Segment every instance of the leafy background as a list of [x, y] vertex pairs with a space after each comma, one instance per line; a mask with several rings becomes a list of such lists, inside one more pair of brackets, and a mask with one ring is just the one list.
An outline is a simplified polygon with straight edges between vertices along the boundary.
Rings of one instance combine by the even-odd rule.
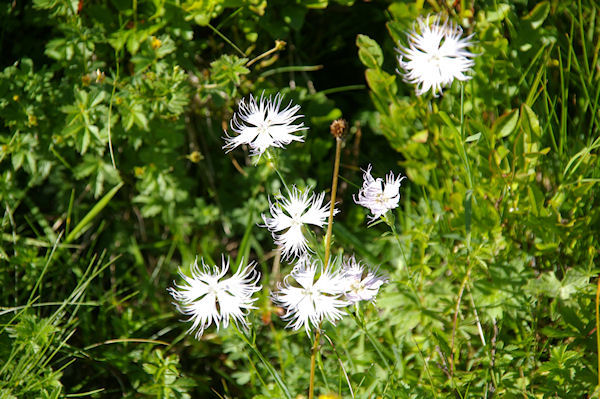
[[[306, 141], [278, 153], [277, 164], [291, 182], [326, 190], [331, 178], [333, 143], [327, 129], [332, 120], [344, 116], [351, 127], [343, 149], [338, 216], [334, 225], [334, 254], [354, 254], [388, 273], [391, 281], [364, 313], [364, 323], [351, 315], [325, 331], [336, 347], [323, 340], [316, 389], [322, 397], [350, 397], [345, 371], [356, 397], [598, 397], [596, 295], [599, 225], [598, 168], [600, 76], [598, 6], [594, 1], [442, 1], [128, 0], [11, 0], [0, 5], [0, 120], [0, 196], [3, 207], [0, 259], [0, 398], [114, 397], [283, 397], [264, 367], [231, 330], [209, 330], [199, 342], [187, 334], [166, 290], [198, 255], [215, 264], [222, 255], [259, 261], [265, 289], [277, 282], [272, 239], [259, 225], [270, 195], [282, 188], [268, 161], [253, 165], [246, 149], [223, 153], [223, 134], [240, 98], [279, 93], [301, 105], [308, 131]], [[441, 97], [420, 96], [396, 74], [396, 47], [403, 45], [417, 15], [444, 13], [473, 36], [476, 57], [472, 80], [446, 89]], [[287, 331], [264, 289], [258, 302], [260, 309], [251, 315], [257, 345], [279, 372], [294, 395], [307, 395], [310, 343], [304, 332]], [[352, 204], [363, 169], [371, 162], [378, 177], [390, 170], [407, 174], [391, 235], [382, 224], [367, 229], [365, 211]]]

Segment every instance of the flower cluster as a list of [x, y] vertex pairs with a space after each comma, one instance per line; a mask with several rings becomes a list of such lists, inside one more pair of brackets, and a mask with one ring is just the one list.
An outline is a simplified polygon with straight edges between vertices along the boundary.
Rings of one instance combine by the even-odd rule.
[[370, 220], [373, 222], [390, 210], [398, 207], [399, 199], [399, 189], [402, 181], [405, 177], [398, 176], [396, 179], [391, 171], [384, 180], [380, 178], [374, 179], [371, 174], [371, 165], [369, 164], [363, 175], [363, 184], [358, 193], [358, 197], [353, 197], [357, 204], [369, 209], [371, 212]]
[[333, 324], [345, 315], [342, 311], [346, 306], [362, 301], [370, 301], [374, 299], [380, 287], [387, 279], [375, 271], [366, 268], [351, 257], [340, 268], [335, 270], [331, 268], [325, 269], [319, 267], [317, 262], [305, 259], [296, 266], [289, 275], [284, 278], [283, 283], [278, 284], [278, 290], [272, 294], [273, 302], [284, 309], [285, 314], [281, 317], [289, 322], [287, 326], [297, 330], [304, 327], [308, 335], [312, 327], [319, 329], [323, 320], [327, 320]]
[[[389, 280], [377, 270], [366, 266], [352, 256], [341, 263], [339, 267], [328, 265], [328, 258], [323, 261], [314, 255], [315, 240], [306, 237], [313, 227], [324, 228], [328, 217], [338, 213], [333, 204], [324, 204], [325, 193], [313, 193], [311, 189], [301, 190], [293, 185], [286, 193], [269, 202], [269, 214], [262, 214], [264, 225], [269, 231], [284, 261], [296, 261], [296, 265], [271, 294], [272, 301], [283, 309], [283, 319], [287, 321], [287, 327], [297, 330], [304, 328], [308, 334], [312, 328], [319, 329], [325, 320], [334, 324], [344, 316], [346, 307], [362, 301], [374, 301], [379, 289]], [[245, 327], [249, 326], [246, 317], [250, 309], [255, 309], [253, 295], [262, 288], [258, 284], [260, 275], [254, 268], [254, 264], [240, 265], [232, 277], [225, 278], [230, 263], [223, 258], [221, 266], [208, 267], [202, 260], [202, 268], [195, 262], [191, 267], [191, 277], [179, 272], [185, 283], [168, 288], [180, 312], [187, 316], [192, 324], [189, 330], [199, 338], [211, 324], [227, 327], [230, 321]], [[436, 16], [431, 23], [428, 19], [419, 18], [412, 33], [408, 35], [408, 46], [399, 48], [399, 63], [406, 81], [416, 84], [417, 96], [430, 91], [436, 96], [455, 79], [463, 81], [470, 78], [467, 74], [473, 65], [474, 54], [467, 50], [472, 36], [462, 37], [462, 28]], [[300, 106], [290, 103], [282, 108], [283, 97], [277, 93], [274, 97], [262, 95], [257, 99], [251, 95], [248, 100], [242, 100], [230, 123], [232, 134], [225, 133], [223, 148], [228, 151], [243, 145], [250, 147], [250, 154], [258, 160], [271, 147], [282, 148], [294, 141], [303, 142], [304, 136], [297, 134], [308, 129], [303, 122], [298, 122]], [[374, 222], [399, 205], [401, 183], [405, 177], [390, 172], [383, 178], [371, 176], [371, 164], [363, 172], [363, 184], [353, 200], [370, 211], [369, 221]], [[331, 130], [338, 146], [347, 126], [343, 121], [335, 121]], [[326, 243], [328, 247], [330, 236], [328, 232]]]
[[451, 84], [455, 78], [461, 81], [471, 78], [467, 75], [474, 63], [473, 58], [474, 54], [467, 50], [471, 43], [472, 35], [462, 38], [462, 27], [442, 19], [438, 16], [430, 23], [428, 18], [418, 18], [412, 33], [408, 34], [408, 47], [398, 47], [398, 61], [400, 66], [404, 71], [403, 76], [405, 81], [416, 85], [416, 94], [421, 95], [430, 90], [435, 97], [442, 92], [442, 88]]
[[[339, 213], [332, 204], [324, 203], [325, 193], [314, 194], [311, 189], [300, 190], [294, 185], [285, 196], [281, 195], [269, 204], [269, 214], [263, 214], [262, 218], [284, 260], [290, 261], [297, 260], [296, 266], [271, 295], [272, 301], [284, 310], [283, 319], [288, 321], [287, 327], [297, 330], [303, 327], [308, 334], [312, 328], [319, 328], [325, 319], [333, 324], [344, 316], [346, 306], [362, 301], [373, 301], [380, 288], [388, 280], [376, 271], [366, 267], [352, 257], [343, 262], [341, 267], [323, 267], [321, 261], [313, 257], [312, 243], [306, 236], [311, 226], [323, 228], [329, 215]], [[262, 289], [258, 284], [260, 274], [254, 270], [254, 265], [239, 265], [236, 274], [225, 279], [230, 263], [223, 258], [222, 266], [209, 267], [202, 260], [202, 268], [195, 262], [191, 267], [191, 277], [179, 272], [185, 283], [168, 288], [179, 311], [189, 317], [187, 321], [192, 322], [189, 332], [195, 332], [196, 338], [200, 338], [205, 330], [214, 323], [218, 329], [229, 325], [230, 320], [245, 328], [249, 327], [246, 318], [248, 311], [255, 308], [253, 294]], [[298, 117], [299, 106], [289, 105], [280, 111], [282, 98], [278, 93], [273, 99], [261, 97], [258, 102], [251, 96], [249, 101], [240, 103], [239, 114], [235, 114], [231, 122], [231, 128], [239, 135], [232, 137], [226, 136], [224, 148], [228, 151], [242, 144], [249, 145], [253, 155], [260, 157], [270, 146], [281, 147], [293, 141], [303, 141], [302, 137], [291, 133], [308, 129], [301, 124], [292, 124]], [[364, 173], [364, 182], [354, 202], [370, 209], [373, 221], [398, 205], [400, 183], [404, 177], [395, 177], [390, 171], [385, 180], [371, 177], [371, 164]]]

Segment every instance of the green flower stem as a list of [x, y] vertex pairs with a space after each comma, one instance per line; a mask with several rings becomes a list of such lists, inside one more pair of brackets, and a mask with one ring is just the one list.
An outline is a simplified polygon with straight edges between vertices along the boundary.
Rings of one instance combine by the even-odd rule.
[[597, 338], [598, 364], [598, 386], [600, 389], [600, 275], [597, 282], [596, 303], [596, 334]]
[[357, 325], [363, 332], [367, 338], [374, 348], [378, 355], [385, 364], [388, 369], [390, 368], [390, 363], [389, 359], [383, 352], [383, 348], [381, 348], [381, 344], [370, 334], [367, 328], [361, 311], [357, 303], [355, 306], [356, 314], [349, 312], [352, 316]]
[[314, 399], [314, 380], [315, 372], [316, 354], [318, 349], [320, 338], [320, 328], [317, 328], [315, 332], [315, 338], [314, 343], [312, 349], [310, 361], [311, 366], [310, 369], [309, 392], [308, 399]]
[[331, 238], [332, 234], [333, 220], [336, 196], [338, 181], [339, 168], [341, 155], [341, 150], [342, 138], [336, 138], [336, 149], [334, 167], [332, 181], [330, 209], [327, 231], [325, 239], [325, 246], [324, 269], [326, 270], [328, 265], [330, 254]]
[[[330, 251], [333, 221], [335, 203], [336, 197], [341, 151], [342, 139], [336, 136], [336, 149], [332, 182], [330, 206], [330, 211], [326, 236], [325, 239], [324, 271], [327, 269], [330, 256]], [[312, 348], [309, 387], [309, 399], [313, 399], [314, 395], [314, 380], [316, 356], [320, 339], [320, 326], [316, 330], [314, 343]]]
[[285, 42], [280, 40], [276, 40], [275, 45], [273, 48], [263, 53], [251, 60], [246, 63], [246, 67], [250, 66], [261, 59], [266, 57], [272, 54], [285, 48], [286, 43]]
[[111, 122], [113, 103], [114, 98], [118, 81], [120, 77], [119, 58], [120, 51], [115, 50], [115, 54], [116, 72], [113, 81], [111, 95], [109, 103], [108, 114], [108, 121], [107, 125], [108, 141], [110, 155], [112, 164], [114, 169], [117, 169], [114, 154], [112, 142], [111, 127]]
[[459, 290], [458, 297], [453, 318], [453, 325], [451, 337], [450, 370], [450, 375], [453, 376], [455, 367], [455, 339], [457, 327], [458, 318], [458, 314], [460, 307], [462, 297], [465, 287], [468, 283], [472, 267], [472, 264], [470, 264], [464, 277]]
[[207, 26], [227, 43], [231, 46], [240, 54], [242, 58], [246, 58], [246, 54], [240, 49], [229, 39], [217, 29], [214, 27], [209, 23], [208, 22]]
[[402, 242], [399, 235], [397, 231], [393, 220], [389, 216], [392, 214], [389, 212], [382, 217], [383, 221], [389, 226], [396, 241], [400, 250], [404, 263], [404, 269], [406, 273], [407, 283], [413, 294], [420, 305], [421, 303], [419, 296], [415, 287], [412, 281], [410, 273], [408, 266], [408, 261], [406, 256], [402, 247]]
[[273, 367], [269, 361], [267, 361], [258, 348], [253, 340], [251, 341], [246, 335], [246, 334], [239, 330], [234, 323], [234, 328], [236, 332], [245, 343], [249, 346], [253, 353], [257, 356], [269, 373], [274, 379], [277, 384], [287, 399], [292, 399], [291, 393], [283, 380], [277, 371]]
[[290, 191], [287, 184], [285, 179], [279, 170], [278, 166], [277, 168], [277, 163], [276, 156], [273, 154], [268, 150], [265, 151], [268, 161], [268, 166], [274, 170], [288, 193]]

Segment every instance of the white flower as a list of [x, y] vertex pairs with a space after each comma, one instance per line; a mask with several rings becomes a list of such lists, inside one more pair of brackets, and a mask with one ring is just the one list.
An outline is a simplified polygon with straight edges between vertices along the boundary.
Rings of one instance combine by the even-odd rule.
[[371, 165], [369, 165], [363, 175], [363, 185], [358, 194], [358, 199], [354, 197], [355, 203], [369, 209], [373, 215], [369, 218], [373, 221], [377, 219], [388, 211], [397, 207], [400, 198], [399, 189], [402, 181], [405, 177], [398, 176], [396, 179], [391, 171], [387, 176], [386, 176], [385, 184], [381, 178], [374, 179], [371, 175]]
[[[324, 193], [315, 196], [314, 194], [309, 195], [308, 189], [303, 193], [294, 186], [291, 192], [288, 191], [289, 199], [284, 197], [274, 203], [270, 203], [270, 212], [272, 217], [268, 217], [263, 214], [262, 217], [267, 227], [272, 234], [275, 244], [282, 247], [282, 257], [286, 259], [298, 257], [306, 253], [308, 249], [307, 240], [304, 236], [302, 229], [303, 225], [311, 224], [319, 227], [323, 227], [329, 215], [329, 204], [323, 205]], [[333, 214], [337, 213], [336, 209]]]
[[248, 102], [240, 101], [238, 112], [234, 114], [230, 124], [231, 129], [238, 135], [229, 136], [226, 131], [224, 139], [226, 143], [223, 147], [227, 152], [242, 144], [248, 144], [251, 149], [251, 155], [261, 156], [268, 147], [282, 147], [294, 141], [302, 142], [305, 138], [291, 134], [292, 133], [308, 129], [303, 123], [297, 124], [291, 124], [304, 115], [295, 115], [300, 109], [299, 105], [292, 106], [292, 101], [281, 111], [282, 96], [278, 93], [272, 100], [270, 96], [266, 99], [261, 95], [258, 102], [251, 94]]
[[254, 262], [244, 267], [240, 264], [236, 273], [227, 279], [221, 280], [229, 268], [229, 260], [225, 261], [223, 256], [222, 267], [215, 266], [211, 268], [202, 261], [202, 268], [198, 267], [197, 259], [191, 267], [191, 278], [180, 272], [179, 273], [186, 283], [167, 289], [177, 302], [176, 306], [181, 313], [189, 316], [188, 321], [194, 322], [188, 332], [196, 331], [195, 336], [198, 340], [205, 329], [214, 322], [218, 331], [221, 321], [225, 329], [228, 325], [230, 318], [235, 322], [248, 327], [245, 317], [248, 309], [257, 309], [252, 305], [257, 298], [252, 298], [252, 294], [262, 289], [257, 284], [261, 274], [254, 270]]
[[381, 285], [389, 280], [384, 276], [379, 274], [377, 269], [372, 270], [365, 267], [352, 256], [342, 266], [342, 273], [345, 284], [344, 289], [346, 299], [353, 303], [361, 301], [369, 301], [374, 299], [378, 292]]
[[471, 43], [472, 34], [462, 39], [462, 28], [446, 20], [441, 22], [439, 16], [434, 18], [432, 23], [428, 23], [428, 18], [419, 17], [417, 21], [418, 28], [414, 28], [412, 33], [408, 34], [408, 47], [401, 47], [396, 49], [400, 54], [398, 58], [399, 65], [405, 72], [403, 76], [405, 81], [416, 85], [416, 95], [422, 95], [430, 89], [435, 97], [441, 92], [443, 87], [449, 85], [456, 79], [463, 81], [470, 79], [466, 74], [475, 63], [471, 58], [475, 55], [466, 49]]
[[329, 270], [322, 271], [315, 282], [315, 275], [317, 271], [317, 266], [316, 262], [300, 264], [293, 269], [291, 273], [284, 278], [283, 284], [279, 283], [277, 287], [279, 291], [272, 293], [272, 298], [275, 304], [282, 307], [286, 313], [281, 317], [290, 322], [286, 325], [298, 331], [303, 325], [308, 335], [312, 327], [319, 328], [320, 323], [325, 319], [329, 320], [333, 324], [343, 316], [342, 309], [350, 303], [342, 298], [344, 287], [343, 277], [339, 271], [333, 272]]

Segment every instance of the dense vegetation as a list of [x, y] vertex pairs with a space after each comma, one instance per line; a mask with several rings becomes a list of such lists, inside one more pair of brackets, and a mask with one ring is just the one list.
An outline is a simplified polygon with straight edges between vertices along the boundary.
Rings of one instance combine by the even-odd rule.
[[[13, 0], [0, 3], [0, 198], [3, 212], [0, 251], [0, 398], [115, 397], [204, 398], [285, 398], [283, 385], [293, 396], [307, 396], [312, 342], [305, 332], [287, 330], [268, 292], [293, 265], [281, 263], [261, 215], [268, 211], [269, 197], [283, 189], [273, 161], [290, 184], [329, 191], [335, 147], [328, 125], [341, 116], [350, 124], [342, 152], [332, 250], [334, 255], [354, 255], [385, 272], [389, 279], [374, 302], [350, 313], [335, 325], [324, 323], [317, 365], [315, 392], [322, 397], [393, 398], [598, 397], [598, 270], [600, 227], [599, 168], [600, 126], [600, 8], [594, 0], [511, 1], [197, 0]], [[258, 262], [263, 289], [250, 316], [253, 352], [233, 328], [207, 329], [199, 341], [190, 335], [167, 290], [198, 256], [210, 264], [220, 264], [221, 255]], [[397, 74], [397, 47], [404, 45], [417, 16], [444, 15], [473, 36], [474, 65], [470, 81], [454, 83], [439, 96], [419, 95]], [[244, 148], [223, 152], [225, 130], [242, 97], [278, 94], [301, 106], [307, 138], [256, 162]], [[368, 212], [353, 202], [368, 163], [377, 177], [392, 171], [406, 175], [392, 220], [367, 227]]]

